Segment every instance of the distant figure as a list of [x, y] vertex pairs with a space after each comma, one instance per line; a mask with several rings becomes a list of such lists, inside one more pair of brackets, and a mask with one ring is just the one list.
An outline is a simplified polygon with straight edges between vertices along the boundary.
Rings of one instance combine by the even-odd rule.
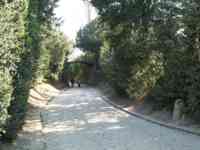
[[68, 81], [66, 83], [67, 88], [70, 88], [70, 85]]
[[82, 86], [81, 85], [80, 80], [77, 81], [78, 87]]
[[75, 80], [72, 78], [71, 81], [71, 86], [74, 87]]

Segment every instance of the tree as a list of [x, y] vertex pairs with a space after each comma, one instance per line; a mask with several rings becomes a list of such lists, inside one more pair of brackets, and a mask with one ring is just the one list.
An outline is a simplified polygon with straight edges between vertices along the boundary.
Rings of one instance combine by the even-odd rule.
[[183, 29], [184, 38], [183, 42], [186, 48], [185, 49], [185, 55], [188, 57], [185, 57], [185, 65], [187, 69], [184, 71], [186, 75], [187, 79], [187, 81], [185, 85], [185, 89], [187, 89], [186, 103], [187, 107], [187, 113], [192, 114], [195, 119], [199, 120], [198, 117], [200, 113], [199, 109], [200, 107], [200, 103], [199, 98], [200, 96], [198, 91], [200, 90], [200, 85], [199, 87], [200, 79], [200, 27], [199, 29], [200, 22], [200, 18], [199, 20], [200, 14], [200, 2], [196, 0], [185, 0], [182, 5], [183, 9], [183, 15], [184, 17], [182, 18], [183, 22], [184, 30]]
[[55, 80], [59, 80], [62, 73], [62, 72], [64, 65], [65, 61], [70, 53], [70, 51], [72, 47], [72, 42], [68, 40], [68, 39], [62, 32], [54, 30], [52, 34], [50, 39], [50, 43], [52, 44], [48, 44], [48, 48], [50, 53], [49, 70], [49, 74], [48, 72], [47, 78], [53, 79]]
[[82, 29], [78, 32], [76, 40], [76, 47], [77, 47], [84, 51], [84, 52], [88, 52], [96, 54], [95, 55], [95, 64], [96, 68], [99, 68], [99, 63], [100, 49], [102, 45], [102, 42], [100, 34], [101, 31], [98, 29], [102, 29], [98, 27], [99, 23], [99, 22], [98, 18], [87, 25]]
[[98, 10], [100, 16], [99, 18], [104, 25], [106, 25], [106, 30], [103, 35], [103, 45], [101, 49], [101, 62], [104, 72], [107, 76], [110, 83], [118, 92], [127, 93], [132, 97], [143, 97], [149, 100], [153, 100], [155, 104], [161, 108], [166, 107], [172, 110], [176, 99], [182, 99], [185, 103], [187, 114], [199, 114], [199, 95], [198, 93], [199, 87], [198, 83], [200, 82], [199, 73], [200, 48], [199, 43], [199, 14], [200, 2], [195, 0], [174, 1], [170, 0], [119, 0], [115, 1], [107, 0], [91, 0], [91, 2]]

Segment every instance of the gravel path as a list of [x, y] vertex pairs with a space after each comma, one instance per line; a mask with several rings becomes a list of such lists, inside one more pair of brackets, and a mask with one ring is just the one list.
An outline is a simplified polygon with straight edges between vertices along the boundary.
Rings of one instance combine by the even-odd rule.
[[114, 108], [102, 100], [101, 95], [99, 91], [91, 88], [75, 88], [66, 91], [57, 97], [47, 106], [46, 110], [43, 114], [44, 127], [43, 131], [45, 144], [45, 150], [200, 150], [200, 137], [193, 135], [159, 126], [134, 117], [129, 115]]

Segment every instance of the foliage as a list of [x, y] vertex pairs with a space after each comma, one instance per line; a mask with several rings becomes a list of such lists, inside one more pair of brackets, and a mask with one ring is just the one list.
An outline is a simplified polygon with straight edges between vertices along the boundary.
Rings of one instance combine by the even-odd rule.
[[200, 82], [200, 27], [200, 18], [199, 20], [200, 14], [199, 8], [200, 6], [200, 2], [195, 0], [186, 0], [184, 1], [183, 2], [183, 13], [184, 17], [182, 18], [184, 26], [184, 43], [186, 46], [186, 53], [185, 51], [186, 59], [185, 68], [188, 68], [184, 70], [184, 71], [186, 75], [186, 85], [185, 89], [187, 89], [187, 96], [186, 101], [187, 109], [187, 113], [192, 114], [194, 114], [194, 117], [199, 120], [198, 117], [200, 113], [199, 109], [200, 107], [200, 96], [199, 92], [200, 88], [199, 84]]
[[[90, 84], [91, 78], [93, 67], [93, 65], [90, 65], [78, 63], [76, 69], [77, 67], [76, 71], [77, 70], [75, 74], [75, 79], [85, 83]], [[95, 62], [95, 54], [93, 53], [86, 53], [82, 55], [78, 58], [75, 60], [78, 61], [89, 62], [90, 64], [94, 64], [92, 63]]]
[[99, 24], [99, 20], [98, 18], [87, 24], [82, 30], [81, 28], [77, 34], [76, 43], [76, 47], [80, 48], [83, 51], [87, 53], [93, 53], [94, 55], [94, 66], [96, 69], [97, 70], [99, 69], [99, 65], [100, 49], [102, 45], [101, 34], [100, 34], [102, 30], [97, 26], [101, 25]]
[[106, 78], [117, 91], [139, 99], [142, 98], [153, 101], [159, 109], [166, 107], [173, 109], [174, 102], [178, 99], [182, 99], [185, 103], [185, 111], [193, 116], [198, 116], [200, 107], [199, 96], [199, 90], [200, 76], [199, 72], [200, 56], [199, 15], [200, 2], [195, 0], [186, 0], [182, 1], [176, 0], [160, 0], [162, 1], [156, 0], [119, 0], [115, 1], [109, 0], [91, 0], [91, 2], [98, 10], [101, 26], [97, 26], [101, 32], [101, 38], [103, 45], [101, 48], [101, 66]]
[[75, 79], [73, 80], [83, 82], [85, 83], [89, 83], [91, 73], [92, 65], [93, 67], [92, 63], [93, 63], [95, 58], [95, 54], [93, 53], [85, 53], [83, 54], [77, 58], [70, 62], [69, 63], [67, 58], [66, 58], [62, 72], [62, 80], [64, 83], [68, 83], [70, 81], [68, 80]]
[[70, 50], [72, 46], [72, 42], [69, 41], [66, 36], [62, 33], [57, 31], [53, 31], [51, 38], [47, 38], [49, 39], [51, 44], [47, 44], [48, 49], [49, 49], [50, 54], [49, 69], [48, 67], [49, 71], [48, 74], [45, 76], [50, 79], [53, 77], [55, 78], [53, 79], [60, 79], [61, 74], [63, 69], [65, 60], [66, 60], [68, 55], [70, 54]]
[[98, 52], [100, 47], [101, 47], [102, 43], [101, 43], [99, 31], [98, 24], [98, 19], [97, 19], [93, 21], [87, 25], [82, 29], [81, 28], [77, 34], [76, 42], [76, 46], [84, 51], [89, 51], [94, 53]]
[[143, 66], [137, 65], [139, 66], [134, 66], [132, 70], [132, 76], [129, 81], [129, 87], [127, 91], [129, 93], [130, 97], [138, 99], [143, 99], [149, 92], [150, 91], [155, 87], [158, 81], [164, 74], [164, 72], [163, 59], [161, 54], [158, 54], [155, 52], [150, 55], [149, 59], [146, 60], [146, 62], [141, 64]]
[[0, 133], [5, 132], [4, 127], [7, 120], [9, 116], [8, 113], [8, 108], [10, 105], [11, 101], [13, 98], [12, 93], [15, 88], [16, 87], [11, 84], [14, 82], [16, 74], [17, 74], [17, 65], [21, 60], [21, 55], [24, 51], [24, 37], [25, 33], [24, 20], [24, 13], [23, 13], [26, 7], [26, 6], [23, 0], [13, 0], [13, 1], [6, 2], [8, 1], [3, 1], [0, 5], [0, 22], [1, 26], [0, 31], [1, 35], [0, 36], [0, 80], [1, 84], [0, 89], [0, 98], [1, 96], [0, 105]]
[[7, 121], [8, 115], [7, 108], [9, 107], [11, 98], [12, 89], [11, 82], [11, 78], [9, 76], [8, 72], [2, 72], [1, 70], [0, 75], [0, 111], [1, 109], [0, 116], [0, 132], [4, 132], [3, 128], [1, 128], [5, 125], [6, 119]]
[[[5, 137], [9, 139], [15, 137], [17, 131], [23, 122], [27, 106], [27, 102], [29, 95], [29, 90], [38, 80], [43, 78], [52, 73], [56, 73], [56, 77], [61, 72], [65, 57], [69, 54], [70, 43], [66, 37], [56, 29], [55, 24], [57, 23], [53, 11], [56, 6], [57, 0], [14, 0], [8, 1], [4, 0], [0, 2], [0, 22], [1, 26], [0, 33], [0, 84], [0, 130], [1, 136], [3, 132]], [[53, 60], [59, 69], [55, 71], [51, 69], [53, 64]]]

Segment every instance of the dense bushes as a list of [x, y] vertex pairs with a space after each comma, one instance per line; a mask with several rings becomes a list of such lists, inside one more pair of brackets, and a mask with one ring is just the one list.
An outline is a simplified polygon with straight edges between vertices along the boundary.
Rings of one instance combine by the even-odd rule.
[[64, 68], [63, 66], [62, 74], [62, 78], [63, 82], [67, 84], [70, 81], [68, 80], [74, 79], [76, 81], [80, 81], [82, 83], [92, 84], [94, 82], [91, 82], [91, 77], [93, 74], [92, 69], [93, 71], [94, 66], [93, 64], [95, 61], [95, 54], [89, 52], [89, 53], [82, 54], [82, 55], [74, 59], [73, 61], [69, 62], [68, 63], [68, 59], [65, 59]]
[[99, 21], [102, 25], [97, 26], [101, 32], [101, 38], [103, 45], [100, 49], [101, 51], [101, 65], [105, 75], [110, 83], [119, 93], [126, 94], [133, 98], [151, 100], [159, 110], [166, 107], [172, 110], [174, 103], [177, 99], [182, 99], [185, 103], [185, 114], [191, 114], [193, 117], [200, 113], [199, 90], [200, 76], [199, 72], [200, 64], [200, 44], [199, 11], [200, 3], [194, 0], [178, 1], [169, 0], [165, 1], [127, 0], [110, 1], [104, 0], [92, 0], [91, 2], [98, 10], [100, 16]]
[[54, 24], [54, 20], [53, 10], [56, 5], [57, 0], [14, 0], [8, 1], [4, 0], [0, 2], [0, 26], [1, 24], [0, 33], [0, 137], [5, 132], [4, 137], [11, 138], [15, 137], [16, 132], [22, 123], [26, 111], [30, 88], [39, 80], [43, 79], [49, 75], [55, 73], [52, 69], [52, 65], [56, 65], [56, 75], [61, 72], [65, 56], [69, 54], [70, 43], [65, 36], [58, 32]]
[[70, 51], [69, 51], [72, 47], [72, 42], [70, 42], [64, 34], [60, 32], [56, 31], [54, 31], [50, 37], [47, 37], [48, 41], [49, 39], [51, 44], [47, 44], [47, 49], [49, 49], [50, 55], [49, 61], [48, 74], [46, 74], [46, 78], [50, 79], [51, 80], [57, 80], [61, 79], [62, 73], [63, 73], [63, 69], [65, 61], [66, 60], [67, 62], [67, 57], [70, 53]]
[[154, 52], [153, 52], [147, 60], [142, 64], [137, 66], [133, 66], [132, 73], [131, 71], [132, 75], [131, 78], [129, 80], [129, 87], [127, 90], [128, 93], [130, 97], [138, 99], [142, 99], [149, 94], [150, 91], [154, 89], [154, 88], [157, 84], [158, 80], [163, 76], [164, 76], [164, 72], [163, 59], [161, 54]]
[[26, 6], [23, 0], [17, 0], [13, 1], [8, 1], [10, 2], [5, 1], [0, 4], [0, 12], [1, 10], [0, 18], [0, 22], [1, 26], [0, 31], [1, 34], [0, 39], [0, 75], [1, 73], [0, 97], [1, 97], [0, 104], [1, 109], [0, 110], [0, 131], [4, 133], [4, 128], [3, 128], [9, 116], [8, 113], [8, 108], [10, 105], [12, 99], [14, 99], [13, 91], [15, 90], [15, 86], [13, 86], [13, 82], [15, 81], [15, 77], [17, 74], [17, 64], [21, 61], [21, 57], [20, 57], [25, 50], [24, 49], [24, 37], [25, 33], [24, 18], [24, 11]]
[[[89, 77], [90, 79], [89, 84], [91, 84], [95, 85], [96, 83], [97, 78], [99, 78], [100, 74], [99, 75], [100, 65], [100, 61], [99, 63], [100, 55], [100, 49], [102, 45], [101, 35], [100, 34], [102, 30], [98, 27], [99, 23], [99, 19], [95, 19], [84, 27], [83, 29], [80, 29], [77, 35], [76, 42], [76, 46], [82, 50], [84, 53], [85, 51], [86, 57], [84, 58], [83, 56], [82, 59], [83, 61], [87, 60], [89, 55], [90, 59], [90, 63], [91, 63], [94, 65], [89, 67], [91, 68], [85, 67], [86, 70], [90, 69]], [[84, 77], [86, 75], [88, 71], [84, 72], [83, 70], [82, 73]]]
[[3, 132], [4, 131], [2, 127], [4, 126], [6, 121], [8, 117], [8, 115], [7, 108], [9, 107], [11, 99], [12, 88], [11, 84], [11, 80], [9, 76], [8, 72], [5, 72], [1, 71], [0, 74], [0, 108], [1, 112], [0, 117], [0, 132]]

